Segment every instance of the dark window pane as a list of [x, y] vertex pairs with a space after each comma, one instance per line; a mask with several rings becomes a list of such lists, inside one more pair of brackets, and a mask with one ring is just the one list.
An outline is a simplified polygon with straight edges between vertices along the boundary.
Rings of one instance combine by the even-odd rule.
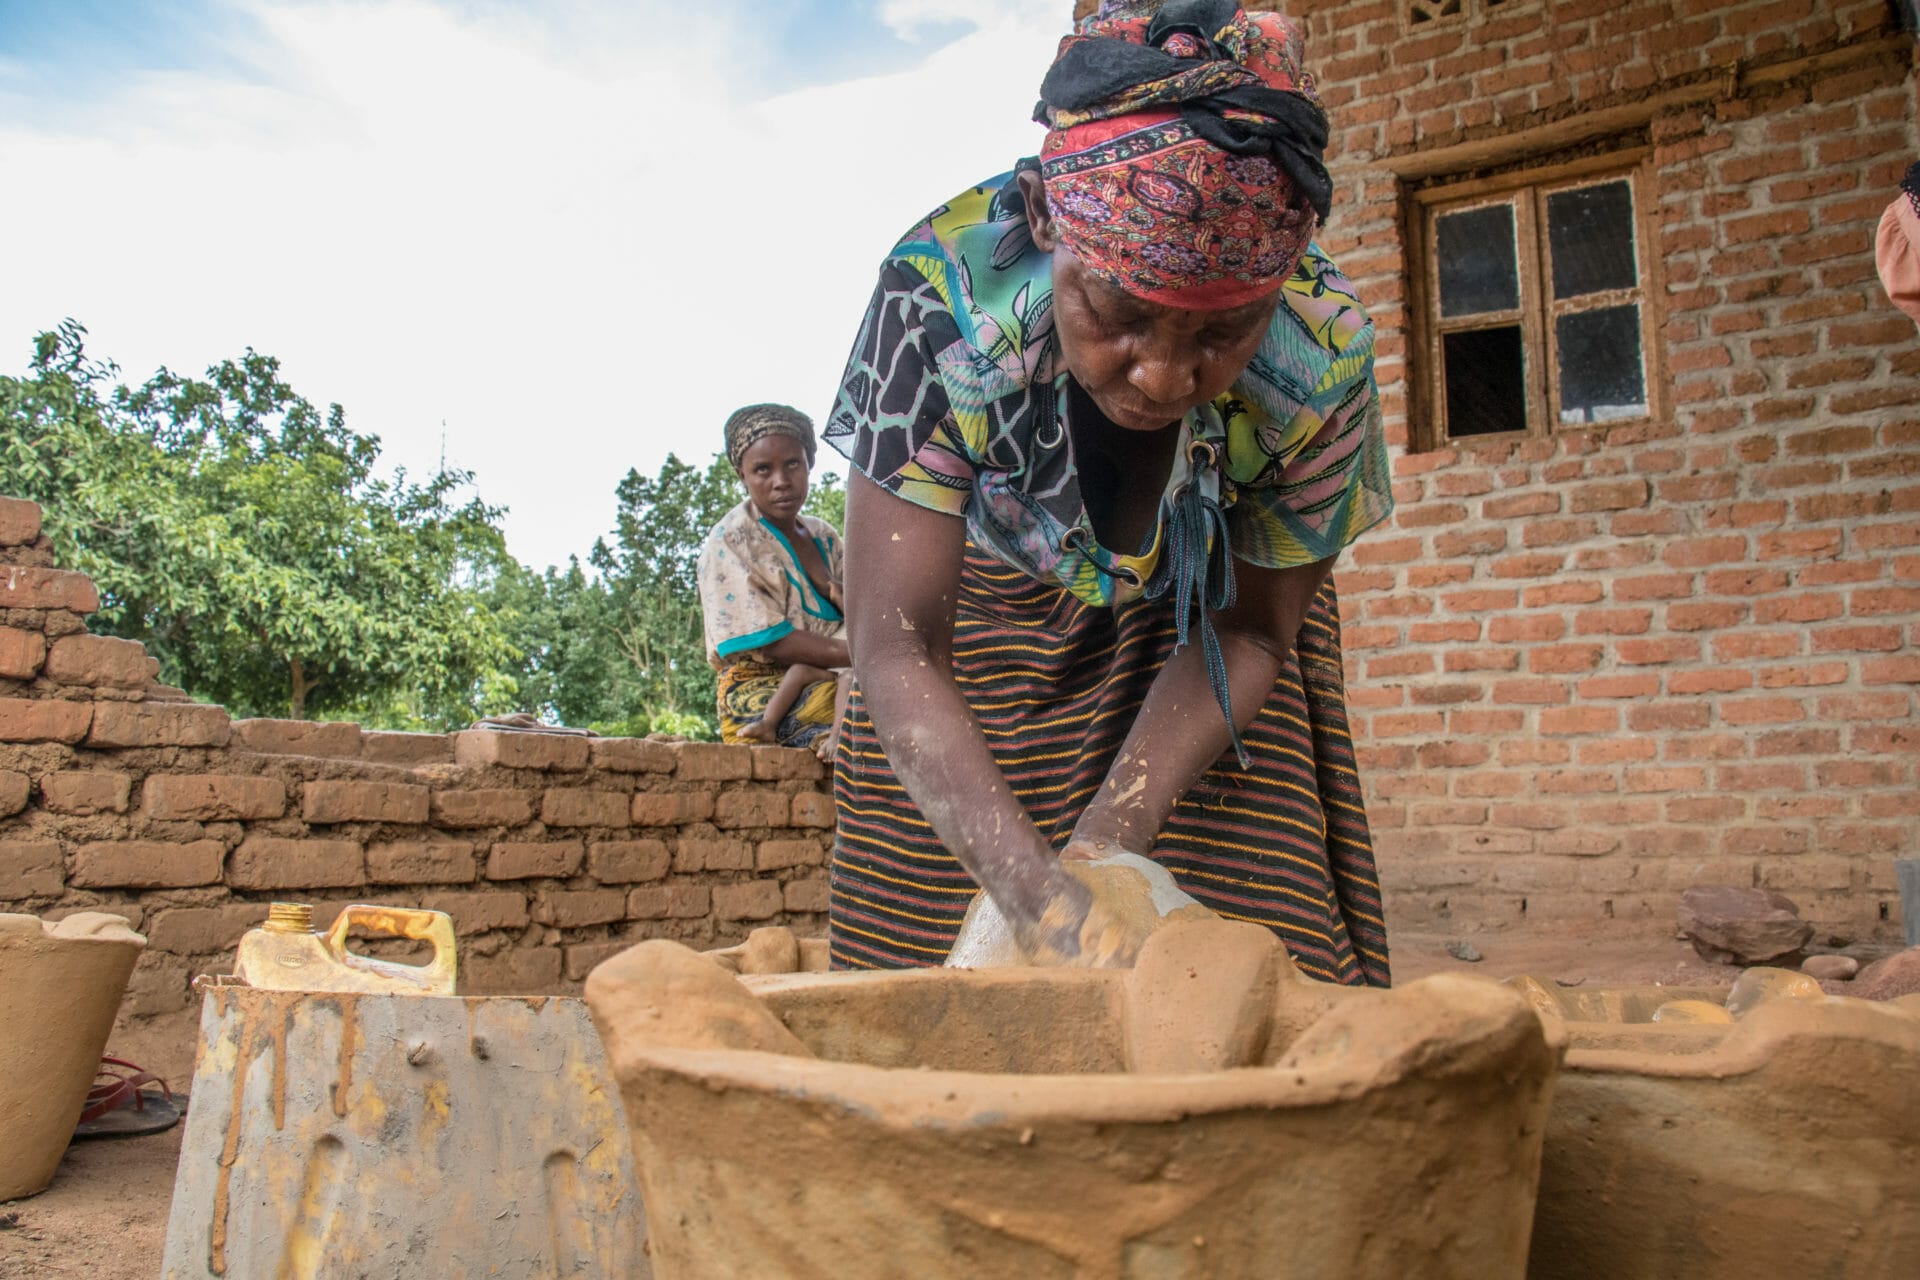
[[1546, 199], [1554, 297], [1568, 298], [1611, 289], [1632, 288], [1637, 282], [1634, 246], [1632, 197], [1629, 183], [1624, 180], [1553, 193]]
[[1523, 348], [1521, 330], [1517, 325], [1498, 328], [1445, 334], [1443, 340], [1447, 410], [1447, 433], [1451, 438], [1526, 430]]
[[1647, 416], [1648, 410], [1642, 364], [1640, 315], [1638, 306], [1626, 305], [1564, 315], [1556, 320], [1562, 423], [1571, 425]]
[[1495, 205], [1438, 217], [1436, 235], [1442, 315], [1452, 317], [1510, 310], [1520, 305], [1512, 205]]

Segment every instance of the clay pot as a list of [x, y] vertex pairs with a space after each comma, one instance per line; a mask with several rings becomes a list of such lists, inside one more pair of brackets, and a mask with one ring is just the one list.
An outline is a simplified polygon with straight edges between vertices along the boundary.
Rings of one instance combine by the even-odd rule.
[[772, 1276], [845, 1280], [1002, 1276], [1081, 1280], [1320, 1277], [1517, 1277], [1523, 1274], [1549, 1089], [1562, 1043], [1517, 994], [1485, 980], [1444, 974], [1389, 992], [1303, 981], [1266, 929], [1214, 921], [1171, 926], [1153, 936], [1134, 971], [1011, 969], [737, 977], [671, 941], [647, 941], [600, 966], [587, 981], [587, 998], [624, 1096], [646, 1204], [652, 1262], [660, 1279]]
[[132, 968], [146, 941], [118, 916], [83, 911], [54, 924], [26, 915], [0, 914], [0, 1201], [36, 1194], [47, 1187], [67, 1147], [93, 1081]]
[[1567, 1018], [1547, 1014], [1571, 1039], [1550, 1116], [1529, 1276], [1539, 1280], [1599, 1280], [1622, 1276], [1685, 1276], [1692, 1280], [1749, 1280], [1756, 1276], [1844, 1275], [1852, 1280], [1911, 1276], [1920, 1248], [1920, 1184], [1912, 1170], [1920, 1140], [1920, 1001], [1885, 1004], [1782, 990], [1723, 1023], [1650, 1022], [1653, 1010], [1682, 997], [1727, 1005], [1729, 993], [1646, 988], [1569, 992], [1535, 981], [1537, 1004], [1560, 1004]]

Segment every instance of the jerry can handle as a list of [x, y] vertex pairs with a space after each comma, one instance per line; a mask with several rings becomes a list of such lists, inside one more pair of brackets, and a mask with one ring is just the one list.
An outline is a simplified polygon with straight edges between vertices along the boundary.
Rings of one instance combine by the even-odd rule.
[[433, 958], [422, 966], [401, 966], [418, 969], [423, 983], [430, 988], [448, 994], [453, 994], [456, 969], [456, 949], [454, 923], [447, 913], [431, 910], [352, 903], [341, 910], [328, 934], [328, 946], [333, 953], [344, 958], [356, 955], [347, 950], [346, 941], [350, 929], [356, 925], [369, 933], [425, 941], [433, 947]]

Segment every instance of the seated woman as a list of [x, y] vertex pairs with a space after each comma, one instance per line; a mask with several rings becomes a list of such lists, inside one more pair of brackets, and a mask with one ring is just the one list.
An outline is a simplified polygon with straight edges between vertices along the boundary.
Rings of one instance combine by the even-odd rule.
[[801, 514], [817, 449], [811, 420], [784, 405], [764, 404], [745, 407], [731, 416], [724, 429], [728, 459], [746, 486], [747, 498], [717, 523], [702, 547], [697, 569], [708, 660], [719, 674], [718, 704], [722, 742], [755, 742], [813, 748], [824, 760], [835, 747], [848, 650], [842, 618], [843, 544], [829, 523]]

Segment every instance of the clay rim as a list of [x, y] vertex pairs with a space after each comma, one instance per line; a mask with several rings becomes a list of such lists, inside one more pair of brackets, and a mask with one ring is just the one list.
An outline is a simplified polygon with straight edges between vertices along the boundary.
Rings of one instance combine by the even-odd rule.
[[[715, 1089], [751, 1091], [853, 1114], [893, 1127], [978, 1129], [1088, 1123], [1160, 1123], [1236, 1111], [1305, 1109], [1339, 1104], [1416, 1078], [1489, 1072], [1506, 1057], [1537, 1055], [1547, 1062], [1542, 1078], [1550, 1075], [1565, 1040], [1544, 1024], [1518, 994], [1477, 979], [1438, 974], [1397, 990], [1423, 989], [1461, 1008], [1449, 1034], [1394, 1043], [1391, 1054], [1317, 1057], [1297, 1066], [1253, 1066], [1200, 1074], [1150, 1075], [1123, 1072], [1016, 1075], [871, 1066], [863, 1063], [794, 1057], [762, 1051], [628, 1045], [610, 1056], [618, 1078], [635, 1071], [653, 1071]], [[794, 974], [749, 980], [752, 991], [762, 996], [833, 980], [845, 987], [863, 978], [874, 985], [898, 978], [885, 974]], [[1123, 972], [1058, 970], [1054, 980], [1103, 985], [1124, 981]]]
[[[1850, 997], [1830, 996], [1816, 1000], [1785, 998], [1766, 1001], [1732, 1024], [1676, 1025], [1565, 1021], [1571, 1043], [1563, 1070], [1599, 1074], [1629, 1074], [1673, 1079], [1734, 1077], [1759, 1072], [1786, 1045], [1802, 1039], [1819, 1039], [1830, 1044], [1884, 1047], [1920, 1059], [1920, 1011]], [[1648, 1042], [1644, 1048], [1582, 1048], [1582, 1032], [1615, 1038], [1639, 1036]], [[1716, 1038], [1718, 1043], [1699, 1052], [1661, 1053], [1657, 1040]]]

